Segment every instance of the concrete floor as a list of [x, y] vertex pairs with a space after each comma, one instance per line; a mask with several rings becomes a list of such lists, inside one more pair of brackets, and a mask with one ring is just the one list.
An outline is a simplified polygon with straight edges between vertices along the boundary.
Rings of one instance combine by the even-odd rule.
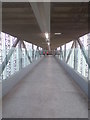
[[88, 112], [88, 119], [90, 120], [90, 109]]
[[60, 66], [53, 57], [47, 56], [49, 57], [45, 57], [45, 58], [41, 63], [37, 65], [35, 69], [34, 69], [17, 85], [12, 89], [10, 93], [6, 95], [3, 99], [3, 111], [2, 109], [3, 114], [3, 118], [87, 118], [88, 116], [88, 104], [86, 96], [84, 95], [80, 89], [68, 75]]

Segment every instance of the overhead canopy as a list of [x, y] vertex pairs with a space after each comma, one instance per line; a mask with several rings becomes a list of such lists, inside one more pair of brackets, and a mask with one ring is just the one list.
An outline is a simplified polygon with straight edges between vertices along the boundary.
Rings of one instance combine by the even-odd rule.
[[[48, 46], [46, 42], [45, 35], [44, 33], [46, 32], [50, 33], [50, 37], [51, 49], [55, 49], [55, 48], [60, 46], [70, 41], [74, 40], [83, 35], [87, 33], [88, 33], [88, 3], [69, 3], [63, 2], [65, 3], [60, 2], [56, 3], [57, 2], [48, 3], [44, 3], [38, 2], [40, 3], [19, 2], [4, 2], [2, 8], [2, 30], [3, 32], [8, 33], [16, 37], [21, 40], [24, 40], [31, 43], [36, 44], [36, 45], [46, 49], [48, 49]], [[55, 35], [55, 33], [61, 33], [61, 35]]]

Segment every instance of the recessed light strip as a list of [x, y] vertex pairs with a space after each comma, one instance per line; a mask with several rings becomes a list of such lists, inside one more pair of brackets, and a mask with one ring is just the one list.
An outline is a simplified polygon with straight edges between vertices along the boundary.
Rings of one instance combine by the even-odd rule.
[[46, 31], [45, 35], [46, 39], [49, 39], [49, 35]]
[[61, 35], [63, 33], [55, 33], [55, 35]]

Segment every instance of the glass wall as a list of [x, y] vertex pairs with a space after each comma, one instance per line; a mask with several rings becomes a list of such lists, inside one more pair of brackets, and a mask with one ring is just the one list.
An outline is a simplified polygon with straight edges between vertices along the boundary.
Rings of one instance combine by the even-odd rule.
[[[27, 42], [23, 41], [23, 43], [19, 41], [16, 47], [14, 48], [12, 47], [15, 42], [17, 39], [17, 38], [10, 35], [2, 32], [1, 34], [0, 43], [0, 80], [6, 79], [7, 78], [19, 71], [21, 69], [25, 67], [33, 62], [39, 58], [40, 58], [39, 49], [38, 47], [34, 45], [33, 44], [34, 48], [32, 51], [32, 44]], [[8, 56], [13, 50], [13, 52], [9, 60], [8, 60]], [[34, 54], [34, 58], [32, 60], [32, 54]], [[5, 64], [5, 68], [3, 67]], [[7, 61], [9, 62], [7, 63], [6, 63]], [[38, 50], [36, 49], [38, 48]], [[5, 61], [6, 59], [6, 62]]]
[[[60, 47], [62, 48], [60, 53], [59, 58], [64, 61], [65, 59], [65, 61], [68, 65], [74, 69], [84, 77], [88, 80], [89, 78], [88, 79], [89, 75], [89, 74], [88, 70], [89, 72], [89, 67], [87, 63], [84, 55], [81, 48], [80, 47], [79, 43], [76, 41], [75, 43], [75, 39], [74, 41], [72, 41], [68, 43], [67, 44]], [[88, 34], [85, 35], [79, 38], [80, 42], [81, 41], [83, 49], [84, 49], [85, 54], [87, 57], [88, 60], [88, 42], [89, 38], [88, 40]], [[66, 50], [65, 52], [65, 47], [66, 46]]]

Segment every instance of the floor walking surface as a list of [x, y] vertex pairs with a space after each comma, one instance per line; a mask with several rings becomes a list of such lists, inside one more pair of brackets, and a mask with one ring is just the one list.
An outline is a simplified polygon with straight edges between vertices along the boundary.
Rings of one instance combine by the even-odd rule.
[[50, 56], [47, 56], [26, 76], [25, 75], [24, 79], [19, 82], [3, 99], [3, 118], [87, 118], [88, 116], [88, 104], [86, 96], [84, 95], [79, 87], [69, 76], [61, 66], [57, 62], [54, 57]]

